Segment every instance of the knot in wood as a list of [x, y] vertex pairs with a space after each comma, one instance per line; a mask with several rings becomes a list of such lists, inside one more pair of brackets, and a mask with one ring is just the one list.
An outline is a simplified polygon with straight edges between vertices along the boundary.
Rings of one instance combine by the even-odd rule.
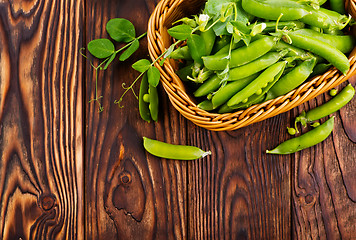
[[54, 196], [50, 195], [45, 195], [40, 197], [40, 204], [42, 209], [46, 211], [47, 211], [51, 210], [54, 206], [55, 205], [55, 201], [56, 201]]
[[314, 197], [312, 195], [308, 194], [305, 198], [305, 202], [306, 204], [310, 204], [314, 202]]
[[131, 174], [129, 172], [125, 171], [121, 173], [120, 173], [119, 177], [122, 184], [126, 185], [131, 183]]

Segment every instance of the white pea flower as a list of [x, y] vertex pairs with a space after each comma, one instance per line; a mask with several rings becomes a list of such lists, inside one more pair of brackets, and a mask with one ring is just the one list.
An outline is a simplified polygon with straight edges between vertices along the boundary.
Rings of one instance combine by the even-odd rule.
[[205, 28], [208, 22], [210, 17], [208, 16], [210, 15], [204, 14], [200, 14], [199, 17], [198, 21], [199, 29], [200, 31], [204, 31]]

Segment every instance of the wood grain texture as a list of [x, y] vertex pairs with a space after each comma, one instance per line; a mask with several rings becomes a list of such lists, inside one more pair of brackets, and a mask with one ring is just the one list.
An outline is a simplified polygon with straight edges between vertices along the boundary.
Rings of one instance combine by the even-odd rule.
[[[330, 137], [320, 144], [312, 148], [308, 149], [296, 154], [293, 160], [293, 183], [292, 187], [293, 203], [293, 238], [298, 239], [356, 239], [356, 187], [355, 183], [356, 175], [356, 148], [355, 135], [356, 123], [354, 117], [356, 113], [356, 98], [353, 98], [350, 103], [333, 115], [336, 116], [335, 121], [334, 129]], [[306, 104], [298, 108], [299, 110], [313, 108], [330, 99], [327, 93]], [[341, 89], [346, 83], [341, 86], [337, 89]], [[350, 81], [355, 82], [355, 78]]]
[[[284, 114], [278, 117], [232, 132], [203, 132], [195, 137], [203, 142], [205, 147], [212, 149], [213, 155], [209, 158], [191, 163], [188, 168], [189, 174], [189, 239], [289, 239], [291, 235], [290, 224], [291, 220], [290, 211], [290, 156], [268, 156], [263, 152], [267, 149], [278, 143], [279, 139], [278, 135], [285, 137], [286, 133], [283, 127], [288, 114]], [[276, 136], [273, 140], [270, 135]]]
[[[108, 70], [99, 74], [98, 86], [98, 95], [102, 97], [103, 112], [98, 113], [98, 104], [93, 103], [87, 104], [86, 113], [86, 148], [85, 161], [86, 170], [85, 174], [86, 224], [86, 239], [184, 239], [187, 235], [186, 229], [187, 209], [186, 195], [187, 191], [186, 176], [187, 172], [185, 163], [158, 159], [147, 154], [142, 147], [142, 136], [178, 143], [185, 142], [185, 132], [180, 130], [181, 125], [186, 123], [167, 103], [167, 99], [161, 98], [161, 111], [169, 114], [161, 115], [158, 123], [145, 123], [140, 117], [138, 111], [138, 102], [131, 92], [126, 95], [122, 103], [123, 109], [113, 103], [125, 91], [122, 87], [123, 83], [129, 84], [138, 76], [138, 72], [132, 69], [131, 65], [140, 58], [148, 57], [147, 40], [142, 40], [140, 50], [125, 62], [114, 61]], [[157, 2], [140, 0], [134, 2], [125, 0], [113, 1], [109, 0], [101, 1], [88, 1], [86, 7], [87, 22], [86, 27], [87, 37], [86, 42], [101, 37], [108, 37], [104, 27], [109, 19], [117, 17], [125, 18], [133, 22], [138, 36], [146, 31], [148, 19]], [[87, 61], [86, 67], [87, 85], [87, 93], [86, 102], [95, 97], [95, 73]], [[139, 84], [133, 89], [138, 92]]]
[[58, 0], [48, 1], [41, 0], [33, 1], [10, 0], [0, 2], [0, 161], [0, 239], [81, 239], [84, 233], [83, 220], [83, 137], [81, 63], [78, 50], [82, 43], [83, 1]]
[[[105, 111], [99, 114], [96, 102], [87, 103], [95, 97], [95, 73], [89, 62], [79, 55], [79, 49], [94, 38], [107, 37], [104, 26], [109, 19], [116, 17], [127, 18], [135, 24], [138, 35], [146, 31], [148, 19], [156, 4], [157, 0], [102, 0], [75, 0], [31, 1], [8, 0], [0, 2], [0, 233], [0, 239], [248, 239], [355, 239], [356, 225], [356, 120], [356, 98], [337, 113], [333, 134], [325, 142], [296, 154], [284, 156], [266, 155], [265, 150], [270, 149], [289, 138], [285, 128], [292, 125], [295, 117], [304, 109], [308, 110], [330, 99], [327, 93], [289, 112], [233, 132], [211, 132], [197, 127], [178, 114], [168, 101], [166, 94], [160, 86], [161, 114], [158, 123], [146, 123], [139, 117], [137, 99], [130, 93], [124, 98], [122, 109], [113, 103], [123, 92], [122, 83], [130, 84], [139, 74], [130, 68], [133, 62], [143, 57], [148, 57], [146, 40], [142, 40], [140, 50], [124, 63], [115, 61], [106, 72], [100, 71], [97, 91]], [[142, 135], [170, 143], [194, 145], [213, 152], [212, 156], [189, 162], [159, 159], [148, 154], [142, 147]], [[355, 86], [356, 77], [351, 80]]]

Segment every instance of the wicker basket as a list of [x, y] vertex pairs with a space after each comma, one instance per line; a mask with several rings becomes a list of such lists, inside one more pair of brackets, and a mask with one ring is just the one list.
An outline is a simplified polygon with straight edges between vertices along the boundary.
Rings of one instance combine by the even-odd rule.
[[[287, 111], [335, 87], [348, 79], [355, 74], [356, 68], [356, 49], [355, 47], [349, 56], [350, 65], [350, 69], [346, 77], [336, 69], [332, 68], [324, 74], [313, 78], [287, 94], [260, 104], [253, 105], [247, 109], [224, 114], [211, 113], [198, 108], [194, 98], [188, 95], [182, 82], [175, 73], [177, 69], [177, 63], [173, 60], [166, 61], [162, 67], [157, 63], [154, 65], [161, 71], [161, 81], [164, 88], [167, 93], [172, 104], [182, 115], [197, 125], [210, 130], [217, 131], [235, 130], [277, 115]], [[167, 30], [173, 22], [185, 16], [195, 15], [205, 2], [204, 0], [161, 0], [156, 7], [150, 18], [148, 28], [148, 47], [151, 58], [155, 59], [163, 53], [172, 43], [172, 38], [168, 35]], [[346, 0], [345, 4], [349, 13], [355, 18], [356, 14], [356, 7], [355, 0]]]

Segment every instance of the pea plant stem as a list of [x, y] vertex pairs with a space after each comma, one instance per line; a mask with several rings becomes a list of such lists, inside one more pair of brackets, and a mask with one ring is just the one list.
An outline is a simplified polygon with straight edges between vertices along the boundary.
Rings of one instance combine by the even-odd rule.
[[115, 50], [115, 54], [116, 54], [127, 48], [132, 45], [132, 44], [135, 40], [139, 40], [147, 35], [147, 32], [146, 32], [142, 34], [141, 35], [130, 42], [121, 48], [116, 51]]
[[[90, 103], [94, 101], [98, 103], [99, 105], [99, 112], [103, 112], [103, 108], [99, 100], [100, 99], [104, 96], [98, 96], [98, 70], [102, 70], [103, 65], [109, 61], [111, 56], [102, 61], [98, 66], [94, 66], [94, 65], [91, 60], [90, 63], [90, 64], [93, 68], [95, 72], [95, 98], [89, 100], [89, 104]], [[120, 52], [131, 46], [135, 40], [139, 40], [147, 35], [147, 32], [145, 32], [133, 40], [128, 43], [124, 46], [114, 52], [115, 55]], [[81, 51], [85, 49], [83, 48], [81, 49], [80, 50], [80, 54], [87, 59], [89, 58]], [[105, 70], [107, 66], [105, 66], [104, 70]]]
[[[127, 92], [131, 90], [134, 94], [137, 100], [138, 98], [133, 89], [133, 87], [140, 78], [146, 73], [148, 69], [145, 71], [140, 73], [138, 77], [132, 82], [130, 86], [126, 88], [124, 86], [125, 91], [123, 93], [120, 97], [119, 100], [115, 100], [114, 103], [119, 105], [120, 108], [124, 107], [121, 104], [122, 101], [124, 96], [125, 96]], [[154, 66], [154, 64], [158, 61], [167, 53], [169, 49], [166, 49], [163, 53], [156, 58], [150, 65], [150, 67]], [[179, 40], [173, 44], [174, 47], [178, 44], [182, 42], [183, 41]]]

